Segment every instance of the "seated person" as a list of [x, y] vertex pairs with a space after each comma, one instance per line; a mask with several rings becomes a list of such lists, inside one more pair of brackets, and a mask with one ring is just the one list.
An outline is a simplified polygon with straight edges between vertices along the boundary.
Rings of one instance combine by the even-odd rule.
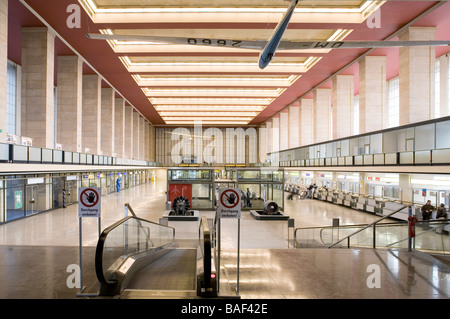
[[436, 219], [438, 219], [442, 217], [442, 218], [447, 219], [447, 214], [445, 206], [443, 203], [441, 203], [437, 210], [436, 217]]
[[425, 205], [423, 205], [421, 209], [422, 213], [422, 220], [430, 220], [432, 215], [432, 211], [436, 208], [435, 207], [431, 205], [431, 201], [429, 200], [428, 200]]

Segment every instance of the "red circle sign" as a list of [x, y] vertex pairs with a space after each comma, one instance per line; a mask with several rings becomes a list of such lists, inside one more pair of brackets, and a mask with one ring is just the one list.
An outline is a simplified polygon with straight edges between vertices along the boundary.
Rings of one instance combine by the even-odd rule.
[[239, 203], [239, 195], [235, 190], [231, 189], [226, 189], [228, 190], [223, 191], [220, 197], [220, 201], [223, 206], [224, 207], [230, 209], [236, 207]]
[[99, 200], [99, 196], [96, 190], [91, 188], [86, 188], [88, 189], [83, 190], [80, 195], [80, 201], [82, 204], [84, 206], [90, 208], [88, 207], [93, 207], [97, 204]]

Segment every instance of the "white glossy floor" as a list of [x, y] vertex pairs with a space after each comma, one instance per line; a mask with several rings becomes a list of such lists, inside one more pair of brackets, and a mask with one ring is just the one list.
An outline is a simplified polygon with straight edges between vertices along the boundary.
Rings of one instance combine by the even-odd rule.
[[[241, 248], [239, 292], [242, 298], [441, 298], [450, 298], [450, 268], [428, 255], [416, 252], [362, 249], [293, 249], [287, 238], [292, 239], [293, 229], [288, 230], [287, 221], [259, 221], [252, 218], [248, 212], [243, 212], [241, 222]], [[66, 287], [67, 266], [78, 262], [78, 229], [77, 204], [64, 208], [9, 223], [0, 226], [0, 298], [74, 298], [78, 291]], [[158, 222], [165, 209], [166, 182], [162, 171], [156, 182], [139, 186], [102, 197], [102, 230], [124, 216], [124, 204], [128, 202], [139, 217]], [[295, 219], [295, 227], [331, 225], [333, 218], [340, 218], [340, 225], [370, 223], [375, 221], [378, 217], [333, 204], [315, 200], [285, 200], [285, 214]], [[222, 220], [222, 257], [221, 294], [234, 295], [237, 287], [236, 273], [237, 220]], [[83, 244], [86, 255], [85, 260], [91, 257], [98, 238], [98, 220], [84, 218], [83, 223]], [[196, 222], [169, 222], [169, 226], [176, 227], [177, 239], [192, 239], [199, 234]], [[375, 264], [380, 267], [381, 288], [368, 288], [367, 281], [369, 276], [368, 267]], [[95, 285], [95, 275], [87, 274], [86, 282]], [[211, 215], [211, 212], [201, 212], [202, 215]]]

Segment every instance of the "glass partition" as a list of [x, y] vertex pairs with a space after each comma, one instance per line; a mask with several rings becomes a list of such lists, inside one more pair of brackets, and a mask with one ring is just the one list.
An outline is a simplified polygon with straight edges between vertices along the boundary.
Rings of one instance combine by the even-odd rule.
[[264, 209], [264, 201], [272, 201], [276, 202], [282, 211], [284, 208], [284, 169], [267, 169], [263, 168], [259, 169], [240, 168], [238, 169], [234, 169], [235, 183], [236, 187], [241, 190], [242, 200], [244, 204], [243, 209], [254, 210], [260, 210]]
[[103, 247], [101, 251], [101, 256], [96, 256], [98, 262], [101, 263], [101, 269], [106, 281], [114, 280], [115, 273], [122, 264], [128, 257], [152, 250], [174, 243], [174, 239], [175, 233], [173, 228], [154, 223], [134, 217], [128, 217], [104, 230], [99, 241], [102, 241]]
[[167, 168], [168, 180], [167, 201], [172, 202], [176, 197], [183, 196], [187, 198], [191, 204], [190, 210], [215, 210], [214, 201], [214, 169], [198, 168]]
[[[448, 164], [450, 153], [450, 116], [436, 119], [370, 133], [301, 147], [268, 154], [267, 162], [283, 166], [342, 166], [351, 164], [360, 165], [393, 165], [404, 164], [408, 165], [421, 164]], [[288, 159], [284, 154], [292, 154]], [[284, 159], [279, 164], [277, 158]], [[372, 158], [374, 154], [378, 155]]]

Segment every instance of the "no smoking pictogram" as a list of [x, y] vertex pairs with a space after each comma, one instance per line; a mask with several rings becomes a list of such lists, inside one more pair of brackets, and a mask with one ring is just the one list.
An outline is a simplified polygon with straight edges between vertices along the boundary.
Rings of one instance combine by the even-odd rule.
[[221, 195], [220, 200], [223, 206], [230, 209], [236, 207], [239, 203], [239, 197], [238, 193], [234, 190], [233, 189], [229, 189], [221, 193]]
[[97, 191], [95, 189], [91, 188], [85, 188], [80, 194], [80, 201], [84, 207], [92, 207], [96, 206], [99, 200], [99, 195]]
[[218, 217], [223, 218], [221, 217], [236, 218], [240, 218], [241, 209], [240, 196], [240, 189], [233, 189], [229, 188], [225, 189], [220, 188], [219, 191]]

